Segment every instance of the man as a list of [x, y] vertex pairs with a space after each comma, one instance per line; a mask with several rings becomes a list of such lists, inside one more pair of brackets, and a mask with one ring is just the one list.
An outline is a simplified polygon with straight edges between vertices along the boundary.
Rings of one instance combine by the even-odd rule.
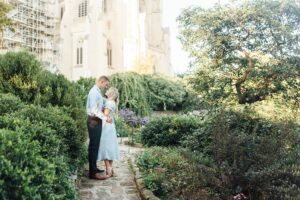
[[105, 116], [102, 111], [103, 105], [103, 98], [101, 93], [101, 89], [105, 89], [109, 84], [109, 80], [106, 76], [102, 76], [97, 79], [96, 83], [89, 92], [87, 100], [86, 109], [88, 117], [87, 121], [87, 125], [89, 134], [89, 145], [88, 149], [89, 169], [89, 177], [92, 179], [103, 180], [107, 178], [99, 174], [104, 171], [97, 168], [97, 160], [99, 148], [102, 129], [102, 122], [103, 120], [111, 124], [112, 119]]

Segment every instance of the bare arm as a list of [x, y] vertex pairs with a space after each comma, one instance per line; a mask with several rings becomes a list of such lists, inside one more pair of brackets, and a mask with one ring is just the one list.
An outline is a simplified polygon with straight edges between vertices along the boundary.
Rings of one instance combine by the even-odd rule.
[[106, 108], [105, 108], [103, 113], [105, 114], [103, 115], [107, 117], [107, 120], [106, 121], [110, 123], [112, 122], [112, 120], [109, 116], [109, 113], [112, 111], [110, 109]]

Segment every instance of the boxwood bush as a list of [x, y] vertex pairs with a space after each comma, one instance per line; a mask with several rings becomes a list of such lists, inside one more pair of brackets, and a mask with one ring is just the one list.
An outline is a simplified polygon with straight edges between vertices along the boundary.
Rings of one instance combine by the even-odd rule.
[[12, 117], [9, 115], [3, 115], [5, 116], [0, 116], [0, 129], [6, 129], [14, 131], [20, 132], [29, 140], [34, 141], [38, 141], [41, 148], [40, 154], [45, 158], [50, 158], [52, 157], [64, 155], [62, 152], [67, 152], [67, 145], [62, 142], [61, 138], [57, 135], [55, 130], [51, 129], [47, 123], [42, 122], [36, 123], [32, 123], [27, 117], [26, 119], [19, 117]]
[[62, 159], [58, 156], [51, 158], [45, 158], [40, 154], [41, 148], [38, 142], [29, 140], [20, 132], [16, 132], [0, 129], [0, 199], [8, 200], [9, 199], [76, 199], [76, 195], [73, 184], [70, 180], [67, 172], [68, 168], [64, 163]]
[[51, 106], [44, 108], [39, 106], [29, 105], [11, 115], [12, 117], [17, 118], [29, 119], [31, 123], [36, 124], [44, 124], [51, 129], [55, 131], [55, 133], [61, 142], [62, 142], [64, 151], [60, 152], [65, 155], [68, 160], [68, 163], [74, 167], [75, 170], [77, 167], [81, 168], [83, 164], [86, 160], [85, 133], [77, 127], [76, 122], [67, 114], [58, 108], [52, 107]]
[[180, 145], [183, 136], [192, 134], [200, 125], [200, 119], [192, 116], [164, 116], [162, 117], [158, 117], [153, 119], [148, 123], [145, 126], [142, 130], [141, 135], [141, 140], [144, 145], [151, 146], [175, 146]]
[[0, 87], [2, 92], [15, 94], [20, 97], [24, 101], [28, 101], [32, 102], [37, 94], [37, 78], [41, 70], [41, 67], [39, 62], [34, 55], [24, 51], [25, 52], [9, 52], [0, 56]]
[[7, 113], [11, 113], [20, 109], [23, 107], [24, 107], [24, 103], [22, 102], [20, 98], [12, 94], [8, 93], [6, 94], [0, 93], [0, 115], [3, 115]]

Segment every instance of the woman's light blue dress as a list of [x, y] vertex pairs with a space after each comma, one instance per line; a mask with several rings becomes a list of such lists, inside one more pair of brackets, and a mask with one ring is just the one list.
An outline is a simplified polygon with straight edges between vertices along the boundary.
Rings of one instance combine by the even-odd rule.
[[119, 148], [118, 143], [116, 129], [115, 123], [113, 118], [113, 114], [116, 110], [116, 106], [115, 102], [107, 100], [104, 107], [109, 109], [110, 111], [109, 116], [113, 119], [112, 123], [110, 123], [104, 122], [102, 126], [102, 132], [100, 141], [100, 145], [98, 155], [98, 160], [119, 160], [120, 158]]

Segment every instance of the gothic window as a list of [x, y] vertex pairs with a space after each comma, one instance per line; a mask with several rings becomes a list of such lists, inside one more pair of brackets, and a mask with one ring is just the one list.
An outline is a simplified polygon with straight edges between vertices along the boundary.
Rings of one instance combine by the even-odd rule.
[[108, 39], [107, 42], [107, 65], [108, 67], [112, 67], [112, 46], [110, 41]]
[[107, 0], [102, 0], [102, 11], [103, 13], [107, 13]]
[[60, 19], [62, 19], [64, 14], [64, 7], [61, 7], [60, 14]]
[[77, 65], [82, 65], [83, 63], [83, 48], [81, 47], [77, 47], [77, 55], [76, 53], [77, 57], [77, 63], [76, 61]]
[[87, 8], [88, 4], [87, 0], [85, 0], [81, 2], [78, 7], [78, 17], [83, 17], [87, 16]]

